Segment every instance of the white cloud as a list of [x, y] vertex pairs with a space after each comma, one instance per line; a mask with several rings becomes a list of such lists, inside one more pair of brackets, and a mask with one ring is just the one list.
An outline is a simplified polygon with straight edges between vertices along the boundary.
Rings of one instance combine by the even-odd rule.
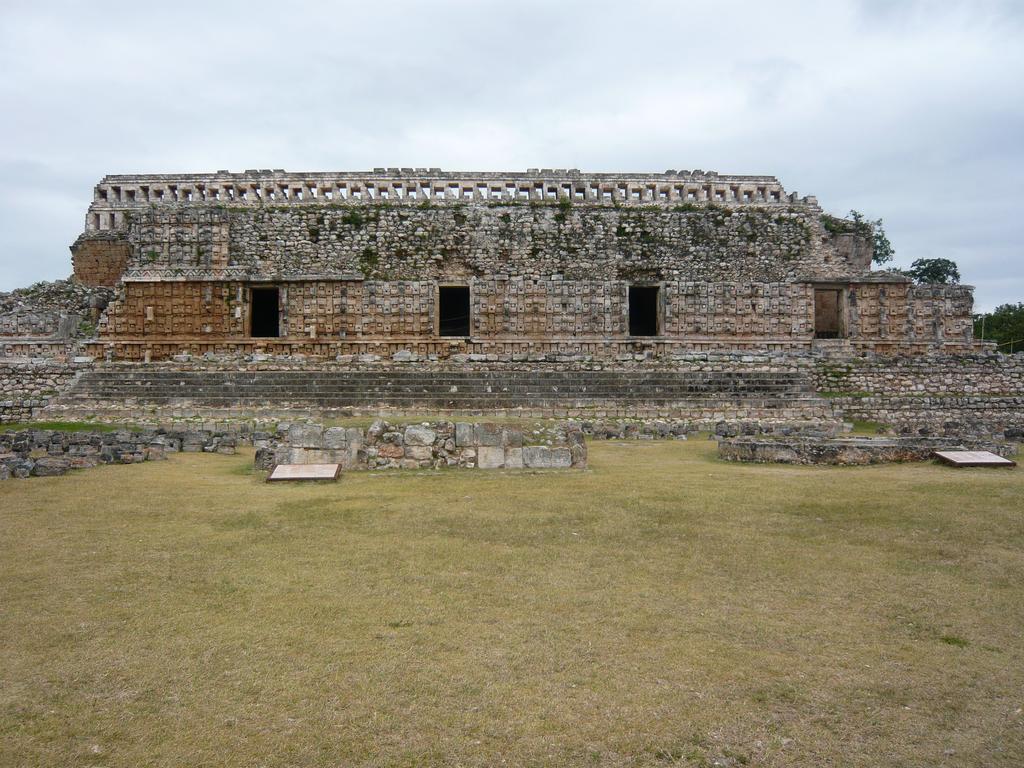
[[1024, 299], [1020, 175], [1024, 161], [1024, 46], [1019, 46], [1024, 17], [1018, 2], [735, 2], [725, 6], [672, 2], [444, 0], [299, 6], [253, 0], [246, 2], [150, 4], [6, 3], [0, 13], [0, 94], [6, 118], [0, 125], [0, 290], [69, 273], [68, 245], [80, 230], [92, 186], [104, 173], [285, 167], [298, 170], [414, 166], [478, 170], [571, 167], [595, 170], [716, 169], [724, 172], [773, 173], [789, 188], [816, 195], [827, 209], [841, 213], [853, 208], [884, 218], [902, 264], [920, 256], [957, 258], [965, 281], [978, 285], [979, 307]]

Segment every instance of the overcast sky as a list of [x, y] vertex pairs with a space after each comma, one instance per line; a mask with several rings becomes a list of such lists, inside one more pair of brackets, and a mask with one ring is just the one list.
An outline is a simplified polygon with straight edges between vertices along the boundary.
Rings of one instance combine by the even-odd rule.
[[902, 267], [916, 258], [946, 257], [956, 260], [981, 309], [1024, 300], [1024, 7], [1020, 0], [954, 2], [695, 2], [458, 0], [294, 3], [269, 2], [71, 3], [3, 0], [0, 12], [0, 291], [70, 274], [69, 246], [82, 229], [93, 186], [106, 173], [214, 171], [218, 169], [363, 170], [378, 166], [434, 166], [450, 170], [524, 170], [528, 167], [573, 167], [588, 171], [662, 171], [669, 168], [777, 175], [788, 190], [817, 195], [825, 210], [842, 215], [853, 209], [883, 220]]

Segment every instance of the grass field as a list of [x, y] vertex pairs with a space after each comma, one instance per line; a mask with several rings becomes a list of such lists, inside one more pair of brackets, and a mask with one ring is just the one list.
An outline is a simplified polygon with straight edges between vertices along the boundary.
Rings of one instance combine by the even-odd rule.
[[0, 483], [0, 766], [559, 766], [784, 765], [829, 766], [1022, 766], [1024, 756], [1024, 470], [954, 470], [928, 465], [845, 468], [801, 468], [720, 464], [709, 441], [593, 444], [586, 473], [466, 472], [348, 473], [338, 485], [265, 485], [244, 456], [181, 455], [163, 463], [103, 467], [71, 475]]

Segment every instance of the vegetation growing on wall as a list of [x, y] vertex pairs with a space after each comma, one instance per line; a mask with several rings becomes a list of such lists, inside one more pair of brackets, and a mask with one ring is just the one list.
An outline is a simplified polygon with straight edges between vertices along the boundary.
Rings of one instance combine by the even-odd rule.
[[822, 225], [830, 235], [853, 234], [872, 239], [872, 262], [881, 265], [892, 261], [895, 255], [895, 251], [885, 231], [882, 219], [869, 220], [861, 213], [855, 210], [851, 210], [848, 218], [841, 218], [826, 214], [822, 214]]

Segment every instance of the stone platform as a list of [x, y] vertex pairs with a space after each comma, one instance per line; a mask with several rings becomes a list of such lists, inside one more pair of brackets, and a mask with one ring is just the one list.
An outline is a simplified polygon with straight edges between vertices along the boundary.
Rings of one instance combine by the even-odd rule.
[[[719, 457], [728, 461], [763, 463], [844, 465], [862, 465], [901, 462], [931, 461], [938, 450], [968, 450], [961, 441], [953, 438], [861, 438], [855, 437], [820, 439], [802, 437], [790, 438], [737, 437], [719, 440]], [[971, 444], [970, 449], [988, 451], [1000, 455], [1014, 455], [1016, 447], [1008, 444]]]
[[321, 368], [266, 370], [257, 368], [176, 370], [165, 366], [113, 365], [83, 371], [70, 388], [46, 407], [45, 418], [68, 420], [92, 415], [115, 419], [124, 411], [150, 412], [169, 417], [217, 418], [221, 414], [260, 410], [285, 419], [295, 415], [332, 416], [392, 414], [438, 414], [453, 415], [510, 414], [534, 417], [685, 418], [710, 426], [724, 419], [786, 421], [832, 419], [830, 404], [815, 394], [807, 373], [795, 371], [677, 368], [575, 370], [556, 369], [426, 369], [417, 367], [365, 369]]

